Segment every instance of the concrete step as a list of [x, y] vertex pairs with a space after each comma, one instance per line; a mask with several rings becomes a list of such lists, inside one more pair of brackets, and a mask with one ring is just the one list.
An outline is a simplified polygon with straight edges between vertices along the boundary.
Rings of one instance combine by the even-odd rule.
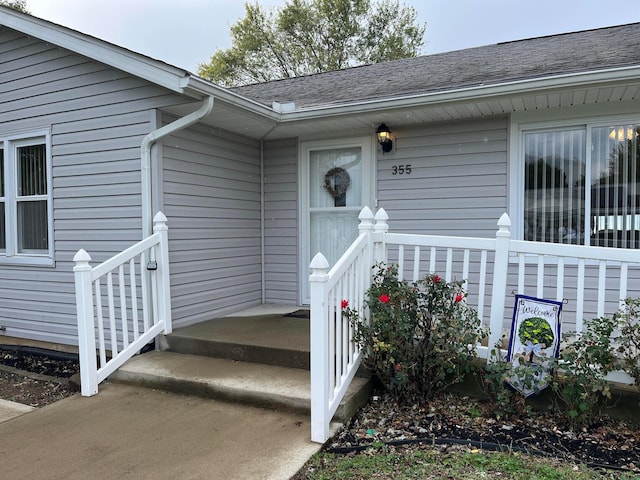
[[310, 361], [309, 320], [284, 316], [279, 314], [242, 317], [226, 317], [200, 323], [186, 327], [175, 329], [173, 333], [164, 337], [164, 348], [171, 352], [204, 356], [308, 370]]
[[[109, 377], [109, 381], [147, 386], [151, 388], [256, 406], [301, 413], [310, 414], [310, 372], [301, 369], [262, 364], [163, 351], [155, 351], [133, 357], [116, 372]], [[352, 417], [359, 408], [367, 402], [371, 391], [370, 383], [368, 379], [356, 377], [353, 381], [335, 415], [334, 420], [345, 421]]]

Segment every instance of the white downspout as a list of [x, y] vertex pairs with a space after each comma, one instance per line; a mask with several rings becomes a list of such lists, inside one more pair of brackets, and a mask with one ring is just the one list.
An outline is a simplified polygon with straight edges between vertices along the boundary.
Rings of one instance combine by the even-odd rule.
[[264, 176], [264, 141], [262, 138], [260, 141], [260, 216], [261, 242], [261, 280], [262, 304], [266, 304], [266, 276], [265, 247], [265, 194], [264, 187], [265, 189]]
[[194, 112], [154, 131], [145, 136], [141, 145], [141, 179], [142, 197], [141, 201], [142, 207], [142, 239], [146, 238], [152, 234], [152, 192], [151, 188], [152, 184], [151, 169], [151, 148], [154, 143], [166, 136], [196, 123], [207, 115], [212, 111], [214, 104], [214, 96], [209, 96], [204, 99], [200, 108]]

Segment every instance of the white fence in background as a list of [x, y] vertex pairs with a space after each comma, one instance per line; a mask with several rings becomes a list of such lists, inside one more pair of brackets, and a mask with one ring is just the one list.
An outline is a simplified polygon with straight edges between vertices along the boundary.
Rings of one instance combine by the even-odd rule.
[[76, 296], [81, 380], [81, 392], [84, 397], [98, 394], [98, 384], [106, 378], [159, 334], [171, 334], [171, 304], [169, 286], [168, 237], [167, 218], [159, 211], [154, 218], [154, 234], [97, 266], [90, 267], [91, 256], [82, 249], [77, 252], [73, 259], [76, 264], [74, 268]]
[[[510, 325], [512, 304], [506, 306], [506, 299], [513, 293], [557, 299], [566, 303], [563, 315], [563, 331], [582, 331], [583, 319], [613, 314], [631, 292], [640, 288], [640, 250], [634, 250], [520, 241], [510, 239], [510, 220], [506, 213], [499, 220], [495, 238], [455, 237], [388, 233], [387, 213], [381, 208], [375, 215], [365, 206], [360, 215], [360, 236], [329, 271], [327, 259], [319, 252], [310, 264], [311, 272], [311, 436], [313, 441], [322, 443], [328, 438], [330, 421], [361, 361], [361, 352], [353, 342], [353, 333], [347, 319], [343, 318], [341, 301], [346, 300], [350, 307], [366, 315], [363, 306], [366, 291], [371, 283], [372, 266], [379, 261], [398, 264], [398, 274], [401, 279], [415, 280], [429, 273], [440, 273], [447, 281], [462, 280], [468, 293], [467, 302], [477, 310], [480, 318], [490, 329], [487, 346], [477, 345], [478, 357], [489, 359], [490, 348], [499, 343], [505, 331]], [[620, 371], [609, 375], [609, 380], [633, 384], [632, 378]]]

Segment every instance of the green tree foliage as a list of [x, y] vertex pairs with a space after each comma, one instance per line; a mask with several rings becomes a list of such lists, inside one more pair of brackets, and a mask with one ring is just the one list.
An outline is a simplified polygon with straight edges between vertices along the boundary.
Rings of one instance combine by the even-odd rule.
[[29, 13], [26, 0], [0, 0], [0, 6], [11, 8], [18, 11], [25, 13]]
[[290, 0], [284, 6], [266, 11], [257, 4], [245, 3], [246, 15], [231, 27], [232, 46], [227, 50], [219, 49], [212, 55], [210, 62], [199, 65], [199, 75], [212, 81], [227, 86], [234, 86], [337, 70], [349, 67], [417, 56], [423, 44], [426, 25], [417, 24], [417, 11], [412, 7], [399, 4], [399, 0], [376, 0], [374, 4], [369, 0]]

